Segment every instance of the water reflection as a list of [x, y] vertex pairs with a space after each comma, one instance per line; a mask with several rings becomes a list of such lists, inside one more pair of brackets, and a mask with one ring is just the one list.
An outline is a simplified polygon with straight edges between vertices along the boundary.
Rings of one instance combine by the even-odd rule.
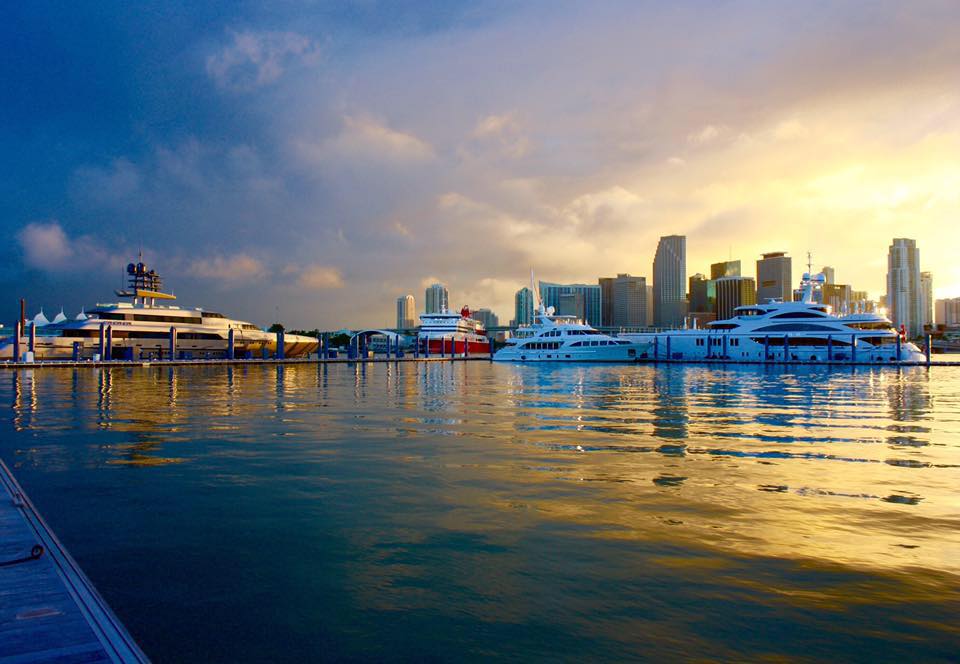
[[[826, 603], [851, 611], [852, 596], [822, 580], [842, 574], [883, 574], [862, 582], [880, 605], [895, 596], [910, 603], [932, 588], [952, 599], [960, 566], [960, 375], [952, 369], [863, 370], [614, 366], [532, 366], [438, 363], [210, 367], [11, 372], [0, 393], [11, 406], [0, 449], [41, 491], [54, 470], [91, 489], [72, 514], [83, 551], [81, 524], [98, 510], [102, 490], [130, 537], [177, 540], [179, 535], [143, 518], [139, 492], [157, 492], [198, 522], [175, 521], [200, 542], [215, 534], [279, 588], [314, 608], [329, 597], [310, 595], [320, 567], [352, 604], [336, 610], [361, 622], [357, 633], [377, 633], [362, 621], [379, 612], [397, 612], [410, 621], [455, 603], [460, 614], [489, 626], [515, 621], [529, 629], [509, 642], [537, 649], [531, 615], [602, 642], [609, 658], [631, 654], [645, 619], [635, 600], [643, 596], [657, 612], [655, 638], [646, 633], [651, 652], [670, 655], [670, 639], [690, 644], [690, 652], [743, 654], [735, 638], [690, 627], [704, 608], [750, 616], [743, 595], [762, 595], [766, 610], [799, 611]], [[271, 542], [289, 537], [299, 557], [263, 547], [266, 536]], [[561, 643], [564, 635], [549, 629], [541, 642]], [[217, 579], [222, 570], [193, 571]], [[752, 653], [782, 652], [770, 644]]]

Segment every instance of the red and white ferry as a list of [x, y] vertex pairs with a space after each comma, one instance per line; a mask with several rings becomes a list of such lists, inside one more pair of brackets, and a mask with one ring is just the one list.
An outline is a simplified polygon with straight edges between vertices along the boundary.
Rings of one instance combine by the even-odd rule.
[[421, 324], [418, 339], [421, 350], [425, 350], [431, 355], [438, 354], [461, 354], [465, 352], [469, 354], [489, 354], [490, 350], [489, 340], [482, 323], [472, 318], [469, 308], [465, 306], [458, 313], [445, 311], [420, 315]]

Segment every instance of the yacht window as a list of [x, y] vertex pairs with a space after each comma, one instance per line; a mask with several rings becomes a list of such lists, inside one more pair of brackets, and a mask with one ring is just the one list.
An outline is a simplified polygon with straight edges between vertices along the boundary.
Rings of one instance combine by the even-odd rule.
[[710, 323], [709, 325], [710, 329], [728, 330], [738, 328], [740, 324], [732, 323]]
[[805, 311], [786, 312], [772, 316], [775, 319], [786, 319], [809, 318], [820, 318], [827, 317], [822, 313], [814, 313], [819, 310], [809, 310]]
[[827, 332], [841, 335], [842, 331], [822, 324], [804, 323], [782, 323], [780, 324], [770, 325], [759, 328], [755, 332], [776, 332], [799, 331], [816, 331]]

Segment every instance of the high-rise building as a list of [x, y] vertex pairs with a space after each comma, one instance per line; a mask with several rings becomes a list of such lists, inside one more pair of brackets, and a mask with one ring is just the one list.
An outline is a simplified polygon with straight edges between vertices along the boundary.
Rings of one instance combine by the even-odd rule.
[[715, 281], [717, 304], [717, 320], [725, 320], [734, 316], [734, 309], [739, 306], [752, 304], [756, 304], [756, 283], [753, 278], [738, 276], [720, 278]]
[[397, 319], [396, 327], [399, 329], [411, 329], [417, 326], [415, 315], [416, 312], [414, 296], [409, 294], [397, 298]]
[[715, 313], [716, 309], [715, 281], [711, 279], [707, 279], [705, 275], [698, 273], [689, 278], [688, 285], [689, 310], [691, 314], [696, 313]]
[[822, 287], [822, 303], [831, 306], [834, 314], [843, 315], [853, 312], [852, 305], [852, 290], [850, 286], [845, 284], [825, 283]]
[[558, 299], [558, 304], [556, 308], [556, 313], [561, 316], [572, 316], [583, 321], [586, 317], [584, 296], [582, 292], [564, 292], [559, 294]]
[[850, 309], [851, 313], [871, 313], [875, 311], [877, 307], [877, 303], [870, 299], [868, 293], [865, 291], [851, 291], [850, 300]]
[[471, 317], [476, 320], [480, 321], [486, 329], [488, 329], [499, 326], [499, 318], [490, 308], [480, 308], [471, 312]]
[[792, 259], [783, 252], [770, 252], [762, 254], [762, 258], [756, 262], [757, 285], [756, 302], [763, 303], [775, 299], [786, 302], [792, 300]]
[[448, 293], [447, 289], [443, 284], [435, 283], [427, 288], [425, 292], [425, 313], [437, 313], [449, 310]]
[[934, 322], [934, 314], [933, 310], [934, 306], [932, 276], [932, 272], [920, 272], [920, 291], [921, 301], [920, 305], [921, 315], [921, 329], [933, 326]]
[[936, 300], [936, 311], [935, 324], [938, 326], [960, 326], [960, 297], [956, 298], [942, 299]]
[[826, 284], [835, 284], [835, 270], [833, 267], [825, 266], [821, 268], [821, 273], [824, 275]]
[[741, 276], [741, 260], [729, 260], [711, 264], [710, 269], [710, 278], [713, 280], [726, 277]]
[[604, 327], [612, 327], [614, 324], [613, 320], [614, 318], [614, 295], [613, 288], [614, 278], [602, 277], [598, 279], [601, 293], [601, 325]]
[[662, 328], [676, 328], [681, 326], [686, 315], [688, 304], [686, 297], [686, 236], [673, 235], [660, 237], [653, 264], [654, 316], [656, 326]]
[[918, 337], [922, 332], [923, 314], [921, 310], [922, 299], [920, 279], [919, 252], [915, 240], [903, 238], [895, 238], [889, 248], [888, 255], [887, 289], [886, 302], [888, 316], [898, 328], [902, 326], [910, 338]]
[[646, 277], [635, 277], [628, 274], [618, 274], [612, 283], [613, 299], [613, 311], [612, 322], [613, 326], [621, 328], [638, 328], [645, 327], [647, 318], [646, 303]]
[[654, 307], [653, 288], [652, 284], [647, 284], [646, 289], [646, 301], [647, 305], [646, 312], [646, 327], [653, 327], [654, 323]]
[[516, 326], [531, 325], [534, 320], [534, 298], [531, 289], [527, 287], [523, 287], [515, 293], [515, 315], [512, 324]]
[[559, 284], [541, 281], [539, 284], [540, 296], [545, 307], [554, 307], [556, 313], [564, 315], [573, 315], [582, 318], [590, 325], [599, 326], [601, 322], [601, 290], [599, 284]]

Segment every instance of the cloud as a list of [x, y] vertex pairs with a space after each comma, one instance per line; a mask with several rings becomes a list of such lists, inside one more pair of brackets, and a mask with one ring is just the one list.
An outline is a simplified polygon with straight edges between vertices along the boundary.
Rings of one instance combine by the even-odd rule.
[[391, 128], [385, 123], [367, 114], [343, 115], [341, 130], [335, 137], [318, 142], [297, 138], [293, 143], [294, 152], [304, 164], [314, 167], [336, 168], [345, 161], [352, 163], [362, 162], [388, 164], [406, 164], [428, 161], [435, 157], [434, 149], [430, 144], [413, 134]]
[[217, 282], [248, 282], [267, 277], [268, 271], [263, 262], [246, 254], [237, 254], [228, 257], [216, 256], [211, 258], [197, 259], [191, 262], [187, 270], [190, 275]]
[[70, 185], [72, 194], [79, 200], [99, 206], [117, 205], [132, 201], [141, 191], [141, 175], [136, 165], [126, 158], [121, 157], [112, 160], [107, 166], [88, 165], [79, 167], [72, 176]]
[[61, 226], [56, 222], [42, 223], [38, 222], [29, 224], [16, 235], [23, 251], [25, 263], [31, 267], [44, 270], [49, 269], [65, 269], [65, 263], [73, 254], [73, 250], [67, 237]]
[[232, 42], [216, 53], [209, 55], [206, 61], [206, 71], [220, 88], [236, 92], [248, 92], [275, 82], [283, 75], [286, 68], [293, 64], [311, 65], [319, 61], [321, 51], [312, 40], [296, 32], [280, 32], [230, 31]]
[[335, 289], [342, 288], [344, 284], [342, 276], [339, 270], [333, 267], [313, 264], [300, 268], [288, 268], [288, 272], [297, 274], [297, 285], [305, 289]]

